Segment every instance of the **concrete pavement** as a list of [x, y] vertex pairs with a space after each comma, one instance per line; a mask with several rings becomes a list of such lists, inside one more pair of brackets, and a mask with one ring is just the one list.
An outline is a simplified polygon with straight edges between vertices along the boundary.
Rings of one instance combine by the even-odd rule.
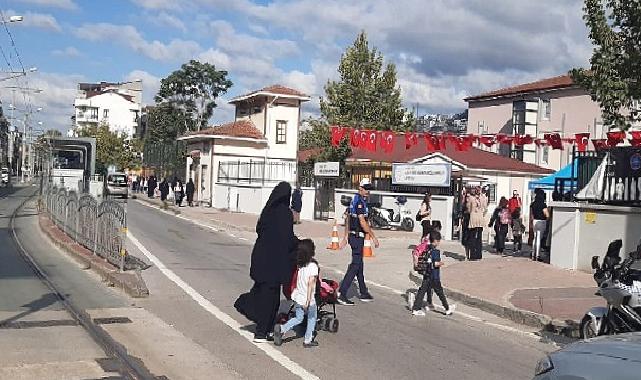
[[[411, 285], [405, 268], [398, 277], [394, 270], [388, 271], [390, 281], [383, 277], [370, 287], [376, 301], [369, 304], [358, 303], [356, 307], [339, 307], [340, 331], [336, 334], [321, 332], [318, 338], [321, 346], [314, 350], [303, 350], [299, 339], [277, 348], [272, 345], [256, 345], [249, 340], [253, 326], [235, 311], [233, 304], [237, 296], [250, 288], [249, 259], [255, 233], [240, 229], [224, 229], [222, 224], [211, 225], [182, 219], [136, 202], [128, 204], [129, 250], [136, 256], [154, 261], [154, 266], [142, 273], [150, 292], [149, 298], [137, 300], [136, 304], [145, 308], [222, 360], [228, 368], [244, 378], [284, 379], [299, 377], [310, 378], [359, 378], [380, 379], [399, 378], [488, 379], [530, 379], [537, 360], [545, 353], [556, 348], [529, 330], [483, 312], [462, 306], [451, 318], [438, 313], [431, 313], [425, 318], [412, 317], [405, 306], [404, 293]], [[349, 258], [347, 252], [325, 251], [323, 247], [317, 247], [324, 276], [339, 280]], [[396, 255], [409, 259], [406, 245], [405, 250], [387, 254], [380, 251], [376, 259], [367, 262], [366, 276], [373, 280], [375, 263], [380, 260], [381, 273], [387, 273], [383, 261]]]

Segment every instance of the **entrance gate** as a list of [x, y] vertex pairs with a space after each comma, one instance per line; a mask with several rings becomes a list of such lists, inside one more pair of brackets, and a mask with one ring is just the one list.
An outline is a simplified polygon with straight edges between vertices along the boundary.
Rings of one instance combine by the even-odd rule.
[[315, 177], [314, 181], [316, 192], [314, 215], [314, 220], [327, 220], [334, 217], [335, 204], [334, 196], [338, 181], [338, 178]]

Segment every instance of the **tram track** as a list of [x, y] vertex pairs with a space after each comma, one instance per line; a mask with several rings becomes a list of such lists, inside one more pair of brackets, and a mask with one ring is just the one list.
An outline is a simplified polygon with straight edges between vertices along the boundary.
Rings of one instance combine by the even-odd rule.
[[25, 198], [11, 214], [9, 222], [9, 227], [12, 238], [16, 244], [19, 255], [42, 283], [48, 288], [76, 324], [82, 327], [90, 337], [104, 352], [111, 361], [109, 365], [111, 372], [117, 372], [123, 379], [132, 380], [151, 380], [168, 379], [163, 376], [154, 376], [145, 366], [140, 359], [133, 357], [127, 353], [126, 348], [113, 339], [100, 325], [93, 320], [87, 312], [77, 306], [68, 298], [61, 291], [40, 267], [29, 252], [25, 249], [16, 232], [15, 225], [15, 218], [29, 201], [36, 197], [33, 195]]

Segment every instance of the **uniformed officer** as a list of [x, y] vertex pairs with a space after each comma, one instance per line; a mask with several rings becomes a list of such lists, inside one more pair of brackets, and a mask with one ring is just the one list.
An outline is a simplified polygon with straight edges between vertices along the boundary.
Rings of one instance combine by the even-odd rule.
[[375, 236], [367, 220], [368, 214], [368, 209], [366, 201], [372, 186], [369, 178], [364, 178], [360, 181], [358, 193], [353, 198], [345, 218], [345, 236], [339, 247], [343, 248], [348, 241], [352, 251], [352, 260], [348, 268], [339, 290], [339, 294], [338, 302], [343, 305], [354, 305], [354, 302], [347, 298], [348, 291], [355, 277], [357, 278], [359, 290], [359, 299], [364, 302], [369, 302], [374, 299], [370, 294], [365, 283], [363, 268], [363, 251], [365, 234], [369, 234], [373, 242], [375, 247], [380, 246], [378, 240]]

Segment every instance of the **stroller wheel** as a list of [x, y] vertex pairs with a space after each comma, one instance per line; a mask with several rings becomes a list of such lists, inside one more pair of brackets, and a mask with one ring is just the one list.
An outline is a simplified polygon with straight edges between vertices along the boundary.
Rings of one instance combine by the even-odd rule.
[[337, 333], [339, 328], [339, 320], [334, 318], [332, 318], [332, 323], [329, 331], [333, 333]]
[[326, 318], [328, 319], [324, 320], [323, 326], [323, 330], [328, 331], [330, 331], [331, 325], [333, 318]]

